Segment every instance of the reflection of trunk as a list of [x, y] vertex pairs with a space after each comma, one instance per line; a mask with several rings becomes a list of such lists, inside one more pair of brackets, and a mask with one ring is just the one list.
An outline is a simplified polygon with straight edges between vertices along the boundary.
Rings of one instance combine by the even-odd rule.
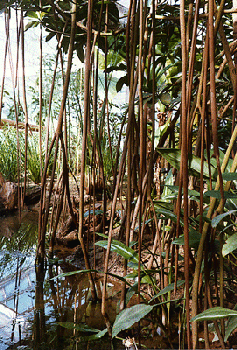
[[45, 317], [44, 306], [43, 287], [45, 272], [41, 270], [41, 266], [37, 267], [39, 268], [36, 267], [36, 277], [35, 298], [35, 309], [34, 330], [34, 340], [35, 344], [34, 348], [36, 349], [39, 348], [40, 343], [45, 340], [46, 329], [45, 328]]
[[[60, 308], [61, 310], [60, 301], [57, 297], [58, 296], [57, 291], [58, 285], [56, 289], [55, 282], [53, 279], [55, 276], [52, 269], [52, 266], [49, 266], [49, 271], [48, 269], [49, 277], [49, 282], [51, 290], [51, 294], [50, 292], [51, 297], [53, 300], [53, 307], [54, 309], [56, 322], [60, 322]], [[57, 339], [59, 339], [62, 334], [63, 328], [59, 327], [57, 327]]]
[[[19, 290], [21, 278], [21, 263], [19, 263], [19, 256], [17, 259], [17, 266], [15, 280], [14, 300], [14, 305], [15, 317], [13, 320], [12, 325], [12, 329], [11, 340], [13, 343], [14, 339], [15, 327], [16, 323], [16, 319], [18, 312], [19, 291]], [[21, 343], [21, 326], [19, 323], [19, 340]]]

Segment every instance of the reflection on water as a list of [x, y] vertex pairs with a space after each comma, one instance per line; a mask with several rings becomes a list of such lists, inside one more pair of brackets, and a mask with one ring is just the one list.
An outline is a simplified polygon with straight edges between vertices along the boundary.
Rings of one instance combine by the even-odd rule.
[[[41, 271], [37, 266], [35, 269], [35, 250], [37, 238], [37, 215], [26, 213], [20, 225], [16, 217], [10, 217], [0, 218], [3, 223], [0, 232], [0, 245], [1, 249], [0, 256], [0, 350], [11, 349], [104, 349], [110, 349], [110, 344], [99, 346], [98, 339], [96, 344], [86, 342], [86, 336], [94, 334], [90, 329], [102, 330], [106, 328], [104, 321], [100, 313], [100, 305], [91, 303], [89, 284], [87, 277], [83, 275], [67, 276], [61, 279], [53, 278], [60, 273], [69, 271], [73, 268], [65, 260], [49, 263], [46, 271]], [[113, 322], [116, 312], [116, 304], [111, 298], [108, 302], [108, 314]], [[74, 325], [83, 325], [83, 332], [76, 330]], [[97, 284], [98, 292], [101, 287], [98, 280]], [[112, 295], [115, 289], [110, 288]], [[104, 336], [103, 341], [108, 342]]]
[[13, 344], [16, 342], [20, 342], [28, 331], [29, 324], [28, 320], [29, 316], [34, 314], [34, 284], [35, 279], [34, 258], [34, 254], [37, 230], [37, 213], [26, 212], [22, 217], [21, 225], [17, 216], [11, 216], [1, 217], [0, 236], [0, 324], [0, 350], [8, 349], [9, 344]]

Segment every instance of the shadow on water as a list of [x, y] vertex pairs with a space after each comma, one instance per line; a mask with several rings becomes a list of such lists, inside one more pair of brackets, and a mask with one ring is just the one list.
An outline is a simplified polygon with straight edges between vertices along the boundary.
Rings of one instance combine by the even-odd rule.
[[[87, 277], [83, 275], [66, 276], [62, 278], [54, 278], [60, 273], [69, 271], [74, 268], [64, 259], [47, 261], [47, 268], [42, 272], [35, 264], [35, 253], [37, 238], [38, 213], [28, 212], [23, 215], [20, 225], [17, 216], [1, 217], [0, 238], [0, 350], [15, 349], [113, 349], [110, 340], [106, 335], [100, 339], [101, 333], [106, 327], [100, 311], [100, 304], [91, 302], [89, 285]], [[111, 323], [115, 320], [117, 299], [108, 298], [108, 311]], [[117, 293], [119, 288], [110, 283], [111, 296]], [[97, 280], [97, 288], [101, 288], [101, 282]], [[88, 335], [91, 339], [88, 344]], [[92, 341], [94, 336], [96, 343]], [[121, 348], [119, 345], [116, 349]]]

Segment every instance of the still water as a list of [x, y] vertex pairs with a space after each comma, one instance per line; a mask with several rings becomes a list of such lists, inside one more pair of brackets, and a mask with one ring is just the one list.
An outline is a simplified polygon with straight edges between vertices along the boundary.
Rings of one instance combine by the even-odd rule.
[[[28, 212], [23, 214], [21, 224], [16, 216], [1, 217], [0, 238], [0, 350], [15, 349], [110, 349], [111, 345], [106, 335], [100, 339], [101, 331], [106, 328], [104, 321], [100, 313], [100, 305], [91, 303], [90, 291], [87, 277], [83, 275], [77, 275], [55, 278], [60, 273], [74, 269], [66, 259], [60, 259], [47, 260], [47, 268], [42, 274], [35, 266], [35, 252], [36, 248], [38, 213]], [[108, 300], [108, 312], [111, 323], [115, 319], [117, 305], [116, 297]], [[113, 283], [109, 283], [109, 290], [116, 295]], [[88, 336], [96, 339], [96, 343], [92, 341], [88, 342]], [[100, 290], [100, 280], [96, 287]]]

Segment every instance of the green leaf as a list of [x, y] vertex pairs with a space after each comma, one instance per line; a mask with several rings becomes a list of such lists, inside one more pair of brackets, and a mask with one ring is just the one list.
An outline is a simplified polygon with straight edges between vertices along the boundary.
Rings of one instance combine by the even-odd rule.
[[76, 48], [77, 54], [78, 57], [81, 62], [84, 63], [84, 50], [83, 45], [79, 44]]
[[85, 324], [76, 323], [72, 322], [57, 322], [59, 325], [67, 329], [74, 329], [81, 332], [91, 332], [96, 333], [101, 332], [99, 331], [101, 330], [92, 328]]
[[237, 316], [237, 311], [225, 308], [219, 307], [213, 307], [215, 308], [208, 309], [192, 318], [190, 321], [190, 322], [199, 321], [204, 321], [208, 320], [213, 321], [219, 319], [225, 318], [231, 316]]
[[34, 27], [32, 28], [34, 28], [39, 25], [40, 22], [38, 21], [31, 21], [27, 23], [24, 29], [26, 31], [30, 28]]
[[237, 327], [237, 317], [235, 316], [230, 316], [228, 320], [228, 322], [225, 328], [225, 336], [224, 341], [226, 342], [231, 334], [233, 330], [235, 330]]
[[[219, 190], [209, 190], [204, 193], [204, 197], [211, 197], [219, 199], [221, 199], [221, 194]], [[224, 191], [224, 198], [228, 199], [231, 198], [236, 198], [237, 196], [235, 193]]]
[[112, 337], [114, 337], [118, 335], [120, 331], [127, 329], [129, 329], [134, 323], [138, 322], [145, 316], [150, 312], [151, 312], [154, 306], [143, 304], [138, 304], [124, 310], [117, 316], [112, 328]]
[[117, 81], [116, 88], [117, 92], [121, 91], [122, 88], [124, 84], [128, 85], [128, 78], [126, 74], [125, 76], [124, 76], [118, 79], [120, 80]]
[[[174, 290], [174, 287], [175, 283], [172, 283], [170, 284], [159, 292], [156, 296], [157, 296], [157, 297], [165, 294], [169, 292]], [[180, 280], [178, 281], [177, 282], [177, 288], [178, 288], [186, 282], [184, 280]]]
[[[157, 150], [174, 168], [179, 169], [180, 169], [181, 154], [181, 150], [172, 148], [157, 148]], [[189, 173], [196, 175], [201, 173], [201, 158], [198, 157], [193, 155], [189, 155], [188, 157], [189, 161]], [[209, 178], [209, 169], [208, 164], [205, 160], [203, 163], [203, 175]], [[215, 170], [212, 166], [211, 169], [211, 175], [214, 176], [215, 172], [216, 168]]]
[[[194, 230], [190, 230], [189, 233], [189, 246], [195, 249], [197, 249], [200, 241], [201, 235], [200, 233]], [[183, 234], [173, 240], [173, 244], [182, 245], [184, 245], [184, 236]]]
[[[111, 251], [113, 251], [120, 255], [126, 259], [131, 261], [134, 263], [138, 264], [139, 261], [137, 252], [135, 252], [132, 248], [128, 247], [124, 244], [117, 240], [112, 240], [111, 247]], [[108, 243], [108, 241], [102, 240], [104, 241], [99, 241], [95, 244], [106, 249], [107, 249]]]
[[212, 219], [211, 223], [212, 227], [217, 227], [217, 226], [221, 220], [227, 216], [232, 214], [236, 212], [237, 212], [237, 210], [231, 210], [227, 212], [219, 215], [216, 217]]
[[237, 172], [233, 173], [230, 172], [226, 173], [226, 172], [222, 174], [223, 180], [228, 181], [230, 181], [237, 180]]
[[27, 12], [27, 17], [32, 18], [38, 20], [39, 20], [39, 12], [38, 11], [34, 12], [36, 11], [31, 11]]
[[107, 332], [107, 328], [101, 331], [102, 330], [92, 328], [88, 326], [85, 324], [76, 324], [72, 322], [58, 322], [59, 325], [67, 329], [72, 330], [77, 330], [78, 332], [89, 333], [97, 333], [87, 336], [80, 336], [80, 340], [82, 341], [89, 340], [95, 340], [100, 338], [104, 336]]
[[225, 256], [237, 249], [237, 233], [236, 233], [232, 235], [228, 238], [223, 246], [222, 251], [223, 256]]
[[55, 280], [55, 279], [69, 276], [77, 274], [79, 274], [91, 272], [99, 272], [96, 270], [91, 269], [89, 270], [79, 270], [73, 271], [62, 273], [52, 278], [51, 279], [51, 280]]
[[[165, 218], [170, 219], [175, 222], [177, 222], [177, 217], [172, 210], [165, 209], [168, 208], [168, 204], [167, 206], [166, 202], [161, 202], [161, 201], [159, 202], [155, 202], [155, 208], [156, 212], [158, 212], [160, 214], [164, 215]], [[166, 205], [166, 208], [164, 208], [164, 205]]]

